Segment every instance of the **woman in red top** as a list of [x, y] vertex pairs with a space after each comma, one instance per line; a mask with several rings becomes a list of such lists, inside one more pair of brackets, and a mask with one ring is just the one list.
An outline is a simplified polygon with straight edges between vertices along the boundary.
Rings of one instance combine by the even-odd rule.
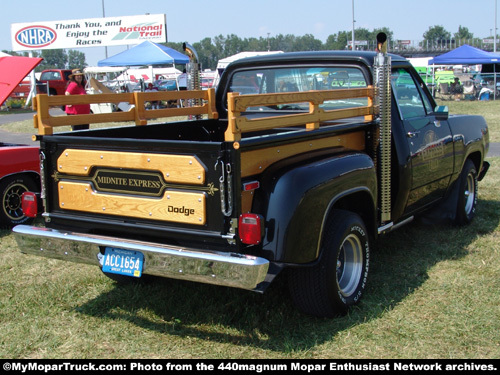
[[[65, 95], [86, 95], [84, 75], [79, 69], [73, 69], [72, 73], [69, 77], [70, 81], [66, 89]], [[67, 105], [65, 109], [66, 115], [90, 114], [90, 104], [79, 104], [75, 105]], [[72, 126], [72, 130], [82, 130], [89, 129], [89, 124], [83, 125], [76, 125]]]

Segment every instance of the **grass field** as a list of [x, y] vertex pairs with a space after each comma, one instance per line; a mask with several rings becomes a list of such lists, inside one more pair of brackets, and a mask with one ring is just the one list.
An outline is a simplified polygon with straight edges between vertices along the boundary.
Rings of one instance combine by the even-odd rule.
[[[448, 105], [450, 114], [478, 114], [484, 116], [490, 128], [490, 142], [500, 142], [500, 116], [497, 115], [500, 113], [500, 100], [494, 101], [465, 101], [443, 100], [438, 100], [438, 105]], [[2, 129], [8, 131], [18, 133], [27, 133], [32, 134], [36, 132], [33, 128], [33, 120], [26, 120], [3, 125], [2, 124]], [[63, 127], [54, 128], [54, 132], [69, 131], [71, 127]], [[182, 118], [170, 118], [168, 119], [159, 119], [151, 122], [171, 121], [176, 120], [182, 120]], [[92, 124], [91, 128], [101, 127], [119, 124]], [[0, 114], [9, 114], [12, 112], [0, 112]]]
[[487, 122], [490, 130], [490, 142], [500, 142], [500, 100], [492, 101], [446, 101], [440, 100], [439, 104], [448, 106], [450, 114], [473, 114], [482, 115]]
[[[500, 196], [500, 158], [488, 158], [492, 165], [486, 178], [480, 183], [477, 216], [472, 225], [460, 228], [444, 225], [430, 225], [418, 220], [380, 239], [372, 253], [368, 290], [362, 302], [346, 316], [329, 320], [312, 318], [298, 313], [289, 301], [284, 274], [262, 295], [240, 290], [165, 279], [137, 285], [118, 285], [102, 275], [99, 268], [21, 254], [9, 230], [0, 230], [0, 358], [253, 358], [260, 359], [283, 358], [435, 358], [492, 359], [500, 357]], [[472, 102], [445, 102], [454, 114], [458, 108], [492, 117], [492, 139], [498, 135], [497, 103]]]

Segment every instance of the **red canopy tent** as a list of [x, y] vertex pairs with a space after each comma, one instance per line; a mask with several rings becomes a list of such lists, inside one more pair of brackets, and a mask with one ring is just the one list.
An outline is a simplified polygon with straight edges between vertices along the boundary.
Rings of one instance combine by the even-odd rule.
[[43, 59], [41, 58], [35, 58], [15, 56], [9, 56], [5, 57], [0, 57], [0, 104], [4, 103], [11, 93], [17, 86]]

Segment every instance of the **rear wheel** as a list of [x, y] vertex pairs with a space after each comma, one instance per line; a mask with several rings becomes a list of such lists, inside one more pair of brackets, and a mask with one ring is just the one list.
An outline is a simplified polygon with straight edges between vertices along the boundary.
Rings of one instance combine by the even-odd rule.
[[369, 266], [369, 238], [363, 221], [358, 215], [348, 211], [335, 210], [331, 219], [327, 222], [322, 241], [320, 261], [313, 267], [291, 269], [289, 282], [292, 298], [298, 308], [305, 313], [319, 317], [331, 317], [346, 313], [350, 307], [359, 301], [365, 289]]

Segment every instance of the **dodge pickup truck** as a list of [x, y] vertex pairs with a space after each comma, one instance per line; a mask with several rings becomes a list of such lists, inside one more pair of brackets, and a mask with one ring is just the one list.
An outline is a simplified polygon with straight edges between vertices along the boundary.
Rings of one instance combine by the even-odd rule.
[[[36, 124], [41, 148], [42, 192], [44, 227], [20, 225], [13, 229], [22, 253], [97, 265], [105, 275], [119, 282], [154, 275], [264, 292], [276, 276], [285, 269], [292, 301], [304, 313], [327, 318], [346, 313], [364, 294], [370, 266], [372, 241], [432, 209], [441, 218], [460, 224], [470, 223], [476, 212], [478, 184], [490, 166], [484, 159], [489, 147], [488, 125], [481, 116], [449, 115], [447, 107], [437, 105], [420, 77], [406, 59], [386, 52], [382, 38], [377, 52], [335, 51], [287, 53], [242, 59], [229, 65], [216, 90], [100, 95], [88, 95], [81, 98], [37, 96]], [[60, 117], [48, 115], [48, 107], [76, 102], [128, 102], [136, 105], [131, 112]], [[111, 114], [115, 120], [134, 120], [132, 125], [84, 131], [53, 133], [54, 126], [109, 121]], [[192, 106], [145, 111], [143, 103], [150, 100], [175, 100], [190, 101]], [[149, 119], [188, 115], [194, 120], [148, 124]]]

